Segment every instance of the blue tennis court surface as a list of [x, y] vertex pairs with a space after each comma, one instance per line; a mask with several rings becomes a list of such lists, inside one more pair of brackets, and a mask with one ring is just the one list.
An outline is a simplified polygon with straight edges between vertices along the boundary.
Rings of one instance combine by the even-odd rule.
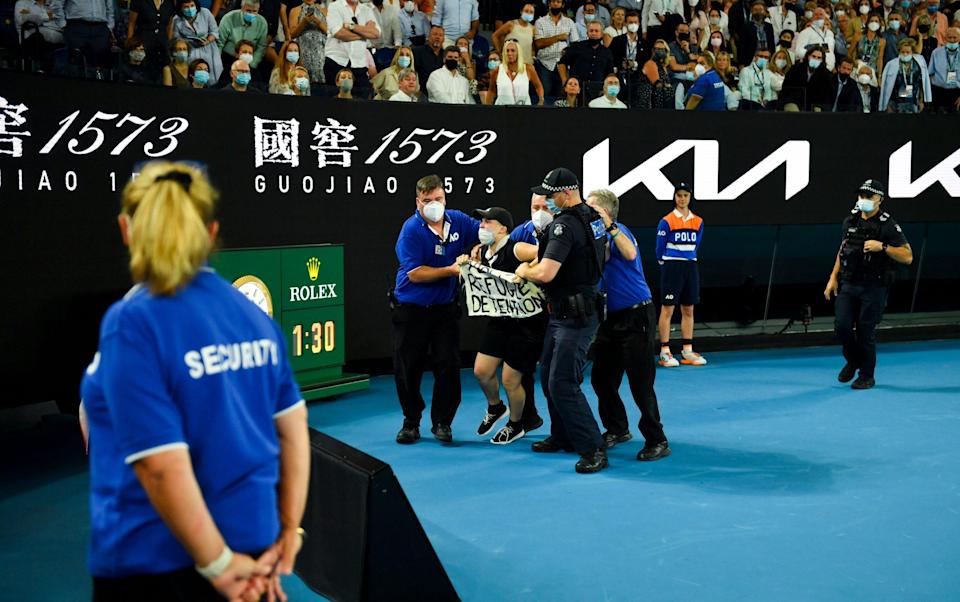
[[[708, 366], [657, 371], [657, 393], [673, 456], [652, 464], [634, 460], [642, 444], [634, 427], [634, 440], [610, 450], [610, 468], [597, 475], [574, 474], [575, 455], [533, 455], [528, 444], [547, 435], [548, 426], [507, 447], [494, 446], [474, 435], [485, 405], [470, 371], [463, 371], [464, 392], [451, 446], [434, 441], [425, 422], [420, 443], [404, 447], [392, 442], [402, 420], [391, 377], [376, 378], [368, 392], [310, 405], [310, 425], [391, 464], [463, 600], [597, 601], [613, 600], [960, 600], [960, 341], [881, 345], [875, 390], [856, 392], [834, 380], [842, 362], [837, 348], [713, 353]], [[4, 464], [20, 463], [20, 469], [4, 470], [0, 495], [0, 574], [5, 578], [0, 600], [73, 600], [86, 598], [89, 584], [85, 569], [87, 476], [81, 458], [58, 459], [8, 440]], [[287, 584], [294, 599], [319, 599], [295, 579]], [[635, 405], [627, 403], [633, 425], [639, 417]], [[620, 392], [630, 401], [626, 381]]]

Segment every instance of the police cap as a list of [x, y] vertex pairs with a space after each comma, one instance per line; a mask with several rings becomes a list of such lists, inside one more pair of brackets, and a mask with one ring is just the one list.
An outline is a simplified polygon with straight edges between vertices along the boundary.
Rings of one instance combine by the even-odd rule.
[[548, 196], [557, 192], [569, 190], [579, 189], [579, 181], [575, 174], [567, 168], [560, 167], [552, 170], [545, 176], [541, 185], [532, 187], [531, 191], [536, 194]]
[[858, 192], [862, 193], [866, 193], [870, 195], [879, 194], [883, 199], [885, 196], [884, 187], [882, 182], [876, 179], [868, 179], [860, 185]]

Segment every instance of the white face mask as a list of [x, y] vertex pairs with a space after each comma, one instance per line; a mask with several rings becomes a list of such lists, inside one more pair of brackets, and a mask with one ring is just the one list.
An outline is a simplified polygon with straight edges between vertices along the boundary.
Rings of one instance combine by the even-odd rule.
[[628, 32], [632, 33], [636, 33], [639, 29], [639, 24], [635, 23], [629, 23], [628, 25], [627, 23], [627, 28]]
[[842, 9], [838, 9], [835, 14], [836, 14], [837, 17], [842, 16], [846, 14], [846, 11]]
[[871, 199], [864, 198], [860, 197], [857, 201], [856, 205], [856, 209], [864, 213], [871, 213], [875, 208], [875, 202]]
[[861, 15], [865, 15], [869, 13], [870, 11], [870, 7], [865, 5], [863, 5], [859, 7], [859, 11]]
[[697, 64], [694, 69], [696, 76], [701, 76], [706, 72], [706, 68], [701, 64]]
[[884, 0], [883, 3], [884, 6], [888, 8], [892, 7], [894, 4], [894, 0]]
[[868, 24], [868, 29], [871, 31], [875, 32], [879, 30], [881, 25], [877, 22], [872, 22]]
[[248, 64], [252, 62], [253, 60], [253, 54], [249, 53], [243, 53], [238, 56], [239, 59], [244, 61], [248, 63]]
[[783, 69], [786, 67], [787, 61], [784, 59], [776, 59], [774, 62], [779, 69]]
[[718, 48], [722, 45], [723, 41], [721, 38], [710, 38], [710, 43], [714, 48]]
[[688, 0], [688, 2], [689, 6], [694, 7], [698, 6], [699, 0]]
[[486, 246], [490, 246], [496, 241], [496, 237], [494, 233], [481, 226], [478, 231], [478, 236], [480, 243]]
[[813, 15], [813, 12], [811, 11], [805, 11], [804, 16], [808, 19], [812, 19]]
[[532, 213], [531, 220], [532, 222], [537, 229], [542, 231], [552, 222], [554, 218], [552, 214], [544, 210], [538, 210]]
[[425, 204], [423, 208], [423, 216], [430, 222], [435, 223], [441, 221], [444, 215], [445, 208], [444, 204], [438, 201], [432, 201]]
[[815, 29], [819, 30], [823, 29], [824, 25], [824, 20], [822, 19], [815, 19], [812, 24]]
[[413, 13], [416, 7], [415, 8], [415, 3], [409, 0], [407, 0], [404, 4], [403, 6], [404, 10], [408, 13]]
[[857, 80], [861, 85], [869, 85], [871, 80], [871, 76], [868, 74], [862, 74], [858, 75]]

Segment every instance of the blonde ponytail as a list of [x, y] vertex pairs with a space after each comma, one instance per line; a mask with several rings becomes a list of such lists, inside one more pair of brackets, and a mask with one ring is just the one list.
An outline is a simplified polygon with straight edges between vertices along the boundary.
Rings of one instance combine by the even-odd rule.
[[209, 227], [212, 221], [217, 195], [200, 170], [184, 163], [154, 162], [147, 165], [136, 179], [128, 183], [123, 192], [122, 212], [129, 218], [130, 269], [134, 281], [146, 283], [155, 295], [172, 295], [190, 282], [207, 259], [213, 247]]

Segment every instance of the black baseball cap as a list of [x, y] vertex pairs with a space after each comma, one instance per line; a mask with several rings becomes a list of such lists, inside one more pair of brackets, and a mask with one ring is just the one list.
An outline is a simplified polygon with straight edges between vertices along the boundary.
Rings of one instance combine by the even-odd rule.
[[558, 167], [547, 173], [541, 185], [530, 188], [533, 193], [547, 196], [560, 191], [579, 189], [580, 185], [577, 177], [571, 170], [562, 167]]
[[485, 209], [476, 209], [472, 212], [474, 217], [478, 217], [484, 219], [495, 220], [506, 227], [508, 230], [512, 230], [514, 226], [512, 215], [505, 208], [499, 207], [492, 207]]
[[686, 191], [692, 195], [693, 193], [691, 185], [685, 182], [680, 181], [675, 186], [675, 193], [682, 190]]
[[874, 179], [868, 179], [860, 185], [857, 192], [863, 192], [871, 194], [869, 195], [877, 194], [884, 198], [885, 194], [883, 183], [881, 181]]

